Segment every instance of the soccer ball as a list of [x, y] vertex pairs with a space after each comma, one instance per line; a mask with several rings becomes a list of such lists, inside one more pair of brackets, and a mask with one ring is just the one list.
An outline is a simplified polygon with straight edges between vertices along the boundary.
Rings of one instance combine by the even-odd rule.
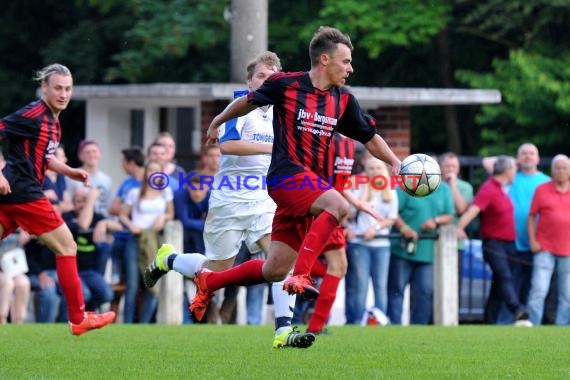
[[423, 154], [412, 154], [404, 159], [401, 164], [400, 174], [403, 180], [403, 189], [412, 196], [417, 197], [424, 197], [434, 192], [439, 186], [441, 182], [441, 171], [437, 162], [430, 156]]

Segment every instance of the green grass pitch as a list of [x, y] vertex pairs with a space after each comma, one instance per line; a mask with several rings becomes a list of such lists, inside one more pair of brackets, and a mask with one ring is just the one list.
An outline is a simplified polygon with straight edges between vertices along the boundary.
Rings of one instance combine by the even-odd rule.
[[331, 335], [319, 337], [310, 349], [271, 349], [273, 331], [271, 327], [194, 325], [174, 326], [150, 325], [114, 325], [77, 337], [70, 336], [64, 324], [0, 325], [0, 379], [270, 379], [544, 379], [569, 379], [570, 373], [570, 328], [558, 327], [523, 328], [490, 326], [427, 327], [370, 327], [346, 326], [330, 327]]

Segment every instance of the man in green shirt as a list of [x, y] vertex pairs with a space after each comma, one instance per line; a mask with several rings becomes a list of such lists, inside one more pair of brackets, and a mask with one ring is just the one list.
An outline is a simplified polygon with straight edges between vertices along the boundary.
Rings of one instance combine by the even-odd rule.
[[[459, 158], [454, 152], [446, 152], [439, 157], [439, 162], [442, 174], [442, 180], [449, 185], [453, 199], [454, 211], [453, 220], [453, 224], [457, 224], [458, 218], [465, 212], [472, 201], [474, 196], [474, 191], [473, 187], [469, 182], [465, 181], [460, 178], [460, 163]], [[465, 247], [464, 240], [460, 239], [457, 243], [458, 253], [458, 288], [460, 303], [461, 304], [462, 271]]]
[[454, 153], [448, 152], [441, 155], [439, 159], [439, 162], [442, 174], [442, 180], [449, 185], [453, 199], [454, 211], [453, 223], [456, 224], [459, 216], [461, 216], [467, 209], [473, 199], [474, 193], [473, 187], [469, 182], [465, 181], [460, 178], [460, 162], [458, 156]]
[[418, 234], [436, 233], [438, 227], [452, 222], [453, 212], [453, 200], [450, 187], [443, 181], [436, 191], [428, 196], [421, 198], [410, 196], [398, 187], [397, 191], [399, 203], [399, 215], [394, 226], [402, 233], [402, 239], [393, 239], [391, 247], [391, 253], [390, 270], [388, 284], [388, 315], [392, 324], [401, 324], [401, 319], [404, 291], [406, 286], [410, 284], [412, 304], [411, 303], [410, 320], [411, 324], [428, 324], [432, 322], [433, 308], [433, 277], [434, 239], [418, 239]]

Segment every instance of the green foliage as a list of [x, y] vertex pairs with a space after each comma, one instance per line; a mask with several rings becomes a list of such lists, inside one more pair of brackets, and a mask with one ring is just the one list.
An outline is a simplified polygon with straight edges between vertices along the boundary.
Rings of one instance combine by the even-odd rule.
[[[309, 66], [307, 44], [312, 35], [321, 24], [335, 26], [351, 35], [356, 48], [353, 54], [355, 71], [348, 83], [354, 86], [418, 87], [443, 87], [439, 69], [446, 62], [462, 84], [474, 88], [495, 88], [502, 91], [503, 104], [484, 106], [475, 119], [476, 106], [457, 107], [457, 116], [464, 153], [512, 153], [520, 142], [530, 140], [538, 144], [543, 155], [551, 155], [567, 149], [564, 143], [570, 136], [568, 125], [570, 104], [568, 63], [570, 56], [570, 0], [493, 0], [479, 1], [457, 0], [331, 0], [291, 1], [267, 0], [269, 7], [269, 49], [278, 52], [286, 70], [306, 70]], [[0, 115], [4, 115], [29, 101], [34, 96], [35, 86], [31, 81], [33, 71], [56, 60], [71, 67], [76, 84], [174, 82], [212, 82], [229, 80], [229, 26], [222, 13], [231, 0], [47, 0], [4, 2], [0, 20], [3, 26], [0, 30]], [[441, 107], [415, 107], [412, 111], [414, 150], [439, 152], [448, 148]], [[443, 57], [437, 43], [442, 30], [448, 31], [449, 57]], [[82, 119], [71, 124], [82, 124]]]
[[317, 15], [322, 7], [322, 0], [300, 1], [294, 2], [278, 0], [268, 0], [269, 11], [268, 18], [268, 33], [269, 37], [268, 48], [278, 53], [282, 62], [283, 66], [286, 71], [295, 71], [308, 69], [310, 62], [308, 54], [308, 41], [310, 37], [306, 30], [307, 20], [311, 20], [316, 15]]
[[190, 325], [178, 326], [148, 325], [113, 325], [80, 337], [71, 337], [64, 324], [29, 324], [25, 325], [4, 325], [0, 331], [0, 338], [5, 344], [0, 345], [0, 378], [5, 379], [302, 379], [498, 379], [565, 379], [570, 369], [568, 361], [569, 346], [561, 343], [570, 337], [570, 329], [563, 327], [516, 328], [511, 326], [409, 327], [367, 327], [353, 326], [331, 327], [332, 335], [319, 337], [310, 349], [271, 349], [273, 328], [269, 326]]
[[324, 5], [319, 14], [319, 18], [309, 23], [304, 35], [307, 39], [321, 25], [327, 24], [338, 28], [358, 41], [358, 46], [367, 50], [369, 58], [378, 58], [381, 52], [389, 46], [410, 46], [427, 42], [435, 35], [449, 22], [451, 15], [451, 7], [449, 2], [432, 0], [425, 1], [413, 0], [375, 0], [371, 1], [351, 0], [340, 1], [332, 0], [324, 0]]
[[530, 46], [535, 43], [547, 40], [557, 39], [567, 34], [568, 11], [570, 4], [569, 0], [488, 0], [475, 3], [464, 16], [460, 18], [460, 29], [466, 32], [472, 32], [495, 43], [505, 44], [510, 47]]
[[72, 71], [77, 84], [91, 84], [100, 82], [100, 71], [105, 62], [101, 54], [105, 49], [105, 43], [110, 42], [105, 36], [105, 32], [110, 26], [108, 22], [93, 20], [81, 20], [74, 28], [70, 29], [68, 33], [62, 34], [57, 38], [52, 40], [42, 51], [42, 55], [44, 62], [61, 62], [66, 64]]
[[113, 13], [116, 8], [125, 3], [125, 0], [74, 0], [79, 8], [88, 7], [96, 8], [104, 15], [109, 15]]
[[525, 141], [533, 141], [540, 149], [552, 153], [566, 151], [570, 131], [567, 126], [570, 116], [570, 68], [567, 63], [570, 58], [570, 51], [563, 51], [547, 55], [515, 49], [509, 55], [508, 60], [495, 60], [493, 66], [496, 72], [483, 74], [460, 70], [457, 77], [473, 87], [500, 89], [503, 98], [501, 104], [484, 106], [476, 121], [483, 126], [482, 134], [484, 146], [481, 150], [481, 155], [514, 152], [519, 144]]
[[455, 72], [458, 79], [474, 88], [495, 88], [501, 91], [503, 99], [501, 104], [484, 106], [475, 120], [482, 126], [481, 134], [483, 145], [479, 152], [483, 155], [514, 152], [519, 143], [532, 140], [545, 156], [568, 151], [566, 142], [570, 136], [568, 126], [570, 117], [570, 70], [567, 63], [570, 56], [570, 49], [567, 43], [570, 33], [567, 27], [570, 16], [570, 0], [515, 0], [507, 2], [499, 0], [492, 0], [476, 4], [462, 19], [458, 31], [476, 35], [492, 43], [509, 47], [505, 55], [495, 55], [491, 71], [477, 72], [466, 67]]
[[[64, 16], [71, 8], [70, 1], [63, 0], [58, 2], [50, 1], [33, 2], [11, 1], [2, 3], [2, 11], [0, 15], [1, 26], [0, 31], [0, 77], [0, 116], [5, 115], [33, 99], [36, 87], [32, 80], [34, 71], [42, 67], [44, 63], [41, 56], [42, 47], [47, 46], [54, 34], [59, 33], [68, 23]], [[45, 23], [46, 19], [51, 21]]]
[[156, 76], [157, 66], [166, 60], [184, 58], [190, 49], [205, 50], [215, 47], [218, 43], [227, 41], [229, 32], [229, 26], [224, 20], [222, 16], [226, 1], [172, 0], [158, 2], [153, 0], [133, 0], [128, 3], [134, 14], [135, 23], [129, 31], [125, 33], [127, 47], [112, 57], [118, 62], [118, 66], [110, 69], [107, 73], [106, 80], [111, 81], [123, 78], [130, 82], [145, 81], [151, 78], [157, 80]]

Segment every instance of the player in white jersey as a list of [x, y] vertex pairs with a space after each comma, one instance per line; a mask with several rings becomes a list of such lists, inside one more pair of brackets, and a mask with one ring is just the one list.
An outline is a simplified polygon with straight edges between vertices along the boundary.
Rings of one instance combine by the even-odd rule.
[[219, 172], [215, 176], [213, 188], [210, 195], [208, 216], [205, 223], [204, 238], [207, 258], [212, 262], [209, 266], [214, 271], [224, 270], [232, 266], [243, 241], [253, 255], [263, 250], [260, 245], [268, 247], [270, 243], [271, 226], [276, 207], [275, 203], [263, 189], [263, 180], [270, 164], [273, 139], [272, 121], [273, 117], [272, 107], [256, 109], [247, 115], [230, 121], [225, 124], [220, 143], [222, 154]]
[[[157, 255], [145, 271], [144, 280], [147, 287], [153, 287], [160, 278], [170, 270], [174, 270], [190, 278], [194, 278], [197, 271], [204, 267], [214, 271], [222, 271], [232, 267], [243, 241], [253, 254], [262, 250], [266, 255], [269, 250], [272, 221], [276, 206], [265, 190], [263, 180], [270, 165], [273, 138], [272, 109], [269, 105], [257, 109], [245, 116], [227, 122], [220, 143], [220, 147], [223, 154], [219, 172], [215, 176], [213, 188], [210, 195], [209, 210], [204, 229], [204, 239], [206, 250], [206, 256], [199, 254], [176, 254], [172, 246], [166, 243], [158, 250]], [[311, 333], [303, 333], [291, 327], [295, 298], [284, 292], [282, 282], [272, 284], [272, 291], [275, 307], [275, 321], [276, 329], [273, 348], [288, 347], [305, 348], [311, 346], [316, 336]], [[276, 53], [266, 52], [259, 55], [247, 65], [248, 87], [251, 92], [260, 87], [267, 78], [281, 70], [281, 65]]]

